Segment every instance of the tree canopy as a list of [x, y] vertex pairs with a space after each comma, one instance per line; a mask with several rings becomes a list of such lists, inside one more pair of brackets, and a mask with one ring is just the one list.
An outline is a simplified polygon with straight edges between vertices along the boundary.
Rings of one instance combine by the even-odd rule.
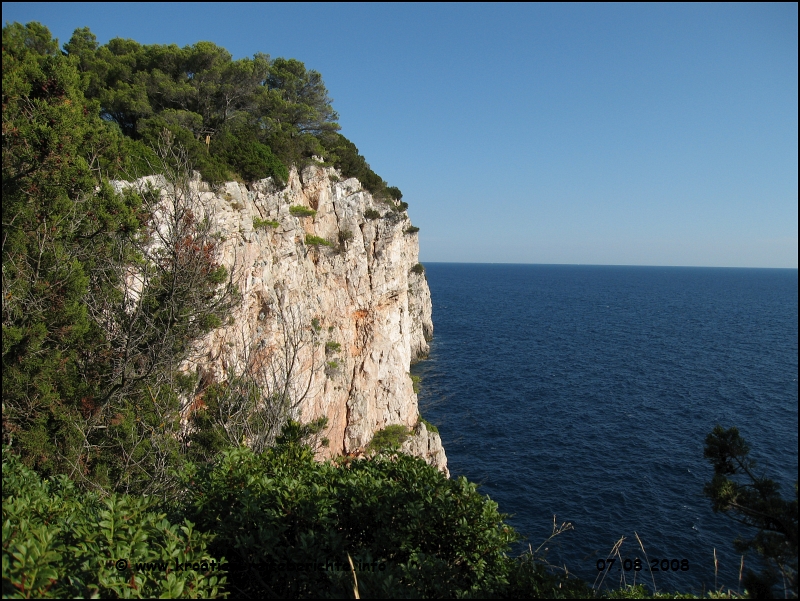
[[[88, 27], [76, 30], [64, 49], [64, 53], [75, 60], [85, 97], [97, 104], [101, 118], [116, 125], [128, 140], [126, 152], [134, 157], [128, 161], [127, 169], [135, 175], [144, 174], [147, 162], [142, 160], [165, 127], [188, 150], [190, 158], [208, 182], [217, 183], [233, 178], [251, 181], [272, 176], [278, 183], [286, 181], [291, 165], [301, 167], [315, 155], [338, 167], [346, 177], [358, 177], [370, 192], [397, 199], [399, 192], [396, 188], [387, 189], [386, 183], [372, 171], [355, 146], [339, 133], [338, 117], [320, 73], [306, 68], [302, 61], [256, 53], [253, 57], [234, 60], [228, 51], [211, 42], [203, 41], [181, 48], [175, 45], [143, 45], [133, 40], [116, 38], [101, 47]], [[58, 49], [39, 25], [37, 46], [53, 54]]]

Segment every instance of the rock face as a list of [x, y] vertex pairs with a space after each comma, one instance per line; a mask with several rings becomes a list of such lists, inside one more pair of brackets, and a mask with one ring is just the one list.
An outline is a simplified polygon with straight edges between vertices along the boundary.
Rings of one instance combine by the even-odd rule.
[[[430, 293], [424, 275], [411, 270], [418, 262], [418, 237], [405, 213], [394, 210], [392, 205], [373, 198], [356, 179], [341, 180], [334, 168], [312, 165], [299, 173], [293, 169], [286, 187], [278, 190], [268, 178], [249, 187], [231, 181], [215, 192], [197, 179], [191, 185], [204, 210], [213, 217], [224, 242], [222, 263], [236, 274], [243, 300], [229, 324], [210, 333], [200, 344], [200, 352], [190, 367], [220, 382], [228, 373], [257, 358], [267, 374], [281, 372], [297, 403], [292, 416], [305, 422], [327, 416], [329, 446], [320, 452], [321, 457], [362, 452], [377, 430], [396, 423], [413, 428], [413, 435], [404, 445], [404, 451], [420, 456], [447, 474], [446, 457], [439, 437], [419, 421], [418, 403], [409, 373], [411, 361], [427, 356], [432, 330]], [[293, 206], [316, 210], [314, 215], [304, 216]], [[157, 185], [157, 178], [146, 178]]]

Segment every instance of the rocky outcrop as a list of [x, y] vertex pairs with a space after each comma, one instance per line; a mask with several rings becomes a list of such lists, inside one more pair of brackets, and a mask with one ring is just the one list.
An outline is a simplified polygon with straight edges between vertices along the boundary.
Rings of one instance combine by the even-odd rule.
[[[279, 189], [266, 179], [249, 187], [231, 181], [214, 192], [197, 179], [191, 185], [205, 212], [212, 216], [224, 241], [222, 262], [236, 274], [243, 300], [229, 324], [210, 333], [201, 343], [199, 355], [189, 368], [201, 370], [209, 379], [224, 380], [228, 372], [256, 362], [279, 381], [282, 373], [298, 404], [293, 411], [294, 417], [306, 422], [327, 415], [329, 447], [321, 452], [322, 457], [362, 451], [377, 431], [391, 424], [403, 424], [415, 430], [405, 449], [446, 471], [446, 459], [440, 438], [419, 422], [418, 404], [409, 373], [411, 362], [427, 355], [433, 330], [430, 293], [423, 273], [411, 269], [418, 263], [418, 237], [405, 212], [372, 197], [355, 178], [342, 181], [334, 168], [313, 165], [299, 173], [292, 169], [286, 188]], [[317, 212], [305, 217], [294, 207], [303, 207]]]
[[414, 429], [411, 436], [405, 441], [401, 447], [403, 452], [423, 458], [428, 463], [438, 467], [449, 478], [449, 471], [447, 467], [447, 459], [441, 441], [439, 433], [434, 431], [429, 430], [424, 422], [420, 421]]

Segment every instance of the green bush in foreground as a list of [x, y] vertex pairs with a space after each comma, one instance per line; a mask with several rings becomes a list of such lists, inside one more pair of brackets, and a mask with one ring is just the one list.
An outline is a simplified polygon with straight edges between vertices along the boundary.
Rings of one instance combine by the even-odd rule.
[[[158, 514], [149, 498], [115, 494], [103, 499], [92, 493], [81, 493], [65, 476], [45, 482], [34, 472], [24, 466], [16, 455], [3, 448], [3, 551], [2, 562], [4, 598], [72, 598], [76, 597], [169, 598], [216, 598], [224, 595], [222, 588], [226, 581], [222, 571], [200, 563], [213, 559], [207, 548], [211, 536], [198, 531], [187, 520], [180, 524], [170, 523], [162, 512]], [[177, 570], [175, 565], [198, 561], [198, 570]], [[128, 562], [120, 571], [115, 564], [119, 559]]]
[[373, 459], [317, 464], [309, 448], [287, 441], [259, 456], [243, 448], [223, 453], [212, 465], [187, 475], [192, 481], [185, 515], [216, 536], [211, 551], [230, 560], [229, 579], [238, 596], [319, 597], [350, 597], [354, 587], [348, 557], [355, 563], [361, 598], [482, 596], [503, 589], [511, 566], [506, 554], [517, 534], [504, 523], [495, 503], [477, 493], [477, 487], [463, 478], [450, 480], [420, 459], [404, 455], [382, 454]]

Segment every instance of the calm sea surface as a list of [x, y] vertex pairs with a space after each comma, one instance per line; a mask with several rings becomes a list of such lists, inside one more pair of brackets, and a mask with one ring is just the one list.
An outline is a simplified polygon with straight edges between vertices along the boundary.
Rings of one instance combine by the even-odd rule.
[[[712, 471], [703, 454], [704, 437], [718, 424], [738, 427], [763, 471], [780, 482], [784, 496], [792, 496], [798, 465], [798, 270], [678, 268], [427, 263], [426, 273], [433, 299], [434, 338], [429, 359], [414, 366], [413, 373], [422, 376], [421, 406], [424, 417], [439, 426], [452, 473], [482, 484], [482, 492], [495, 500], [534, 549], [550, 534], [554, 516], [575, 526], [549, 543], [548, 558], [593, 583], [597, 574], [597, 560], [605, 557], [622, 536], [622, 558], [644, 557], [633, 533], [638, 534], [650, 559], [688, 559], [689, 571], [654, 573], [659, 590], [698, 591], [714, 587], [714, 548], [719, 561], [718, 586], [737, 588], [740, 557], [733, 550], [732, 539], [749, 532], [724, 516], [714, 514], [701, 492]], [[641, 571], [636, 580], [652, 586], [649, 572]], [[616, 567], [605, 583], [620, 581]]]

